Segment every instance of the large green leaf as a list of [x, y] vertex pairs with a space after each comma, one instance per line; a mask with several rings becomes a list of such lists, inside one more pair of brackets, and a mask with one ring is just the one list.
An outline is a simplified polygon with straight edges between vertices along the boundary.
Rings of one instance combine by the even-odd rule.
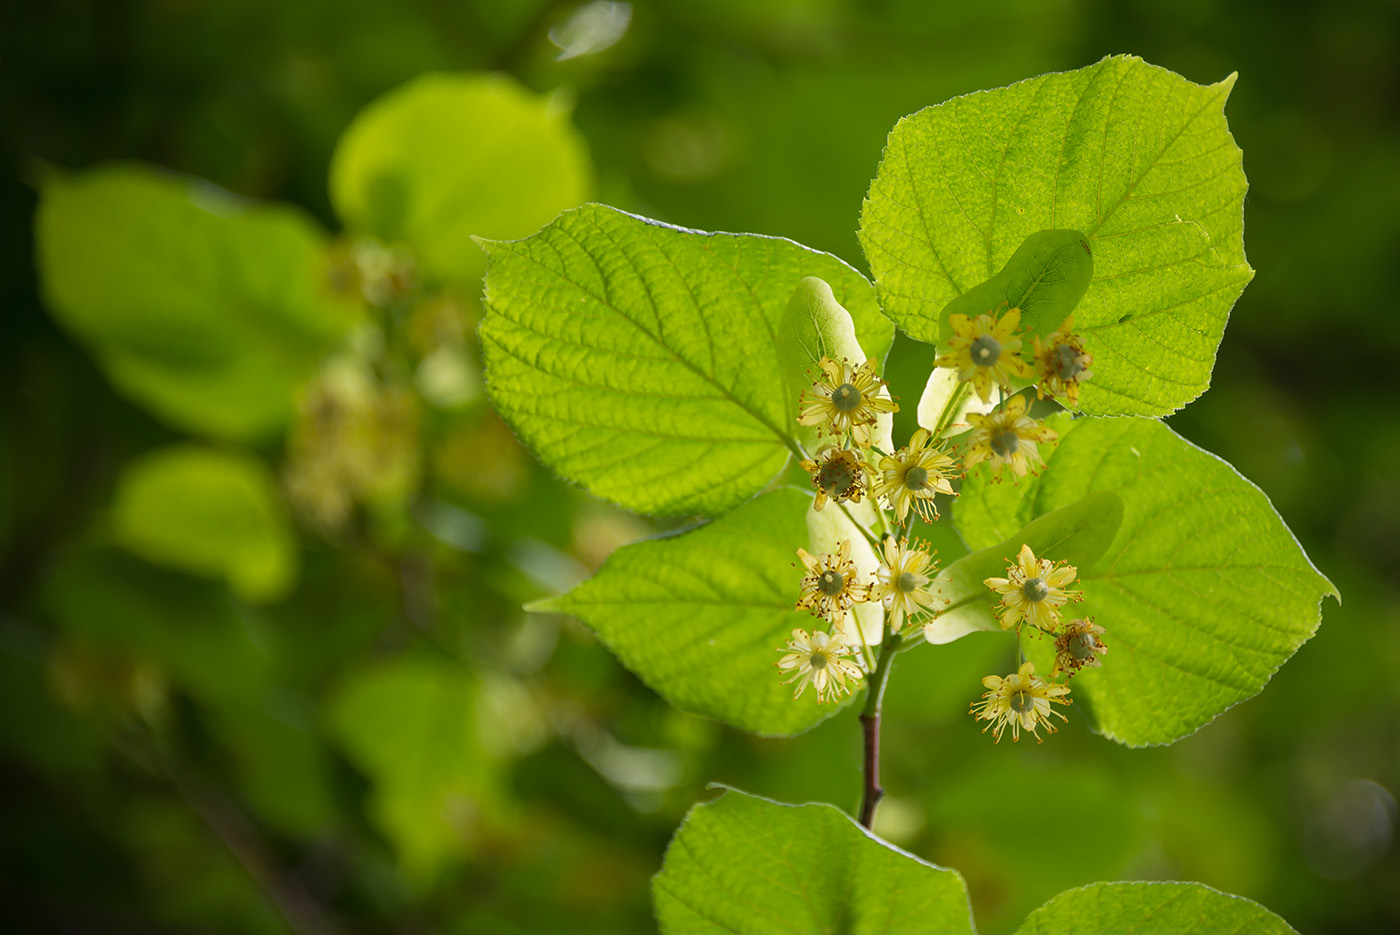
[[955, 871], [940, 868], [880, 841], [832, 805], [784, 805], [728, 789], [719, 799], [693, 808], [674, 837], [651, 889], [661, 935], [713, 935], [717, 933], [803, 935], [900, 933], [904, 935], [974, 935], [965, 883]]
[[1077, 71], [1040, 76], [1009, 87], [962, 96], [906, 117], [894, 127], [862, 212], [860, 238], [886, 310], [913, 338], [934, 342], [943, 305], [997, 273], [1029, 234], [1056, 227], [1083, 231], [1093, 249], [1094, 279], [1075, 313], [1075, 327], [1094, 356], [1093, 377], [1082, 389], [1082, 410], [1099, 414], [1162, 415], [1183, 406], [1207, 388], [1219, 340], [1232, 305], [1252, 275], [1243, 252], [1242, 205], [1246, 187], [1239, 150], [1227, 128], [1222, 108], [1235, 77], [1204, 87], [1132, 57], [1115, 56]]
[[294, 392], [353, 321], [350, 311], [332, 302], [321, 281], [323, 236], [303, 214], [288, 207], [253, 205], [203, 183], [120, 164], [78, 175], [46, 174], [36, 219], [38, 265], [47, 304], [63, 324], [88, 345], [115, 385], [171, 423], [194, 432], [242, 440], [265, 437], [281, 427], [293, 411]]
[[1028, 916], [1016, 935], [1182, 935], [1296, 935], [1295, 930], [1279, 917], [1251, 900], [1227, 894], [1198, 883], [1154, 882], [1099, 883], [1061, 893]]
[[882, 360], [892, 339], [892, 327], [879, 313], [871, 284], [840, 260], [781, 238], [697, 232], [668, 226], [595, 204], [568, 212], [525, 241], [488, 243], [487, 315], [480, 327], [489, 391], [498, 410], [547, 465], [598, 495], [644, 513], [717, 514], [738, 505], [762, 488], [786, 463], [797, 427], [775, 337], [796, 285], [808, 275], [824, 279], [854, 320], [857, 336], [868, 355]]
[[389, 241], [410, 243], [422, 266], [434, 277], [466, 284], [479, 278], [485, 262], [472, 236], [505, 239], [529, 235], [561, 211], [584, 202], [592, 186], [592, 173], [585, 143], [555, 99], [532, 94], [506, 75], [428, 74], [378, 99], [359, 114], [339, 142], [331, 167], [330, 188], [333, 204], [348, 228]]
[[249, 601], [266, 601], [282, 597], [294, 582], [297, 565], [296, 541], [281, 506], [273, 478], [259, 459], [187, 445], [164, 448], [131, 464], [119, 480], [112, 520], [117, 541], [146, 560], [193, 574], [227, 579], [236, 592]]
[[483, 817], [480, 811], [492, 804], [494, 764], [485, 753], [478, 727], [478, 681], [458, 664], [430, 658], [400, 657], [349, 673], [329, 694], [325, 710], [328, 727], [350, 758], [374, 784], [368, 812], [396, 849], [404, 875], [415, 887], [426, 887], [446, 861], [472, 852]]
[[565, 613], [585, 622], [623, 663], [676, 708], [725, 721], [743, 730], [766, 735], [789, 735], [802, 732], [834, 713], [840, 706], [817, 704], [812, 690], [796, 700], [774, 665], [793, 628], [811, 629], [821, 621], [794, 610], [801, 574], [795, 567], [797, 548], [808, 541], [806, 513], [812, 497], [794, 489], [780, 489], [761, 497], [715, 521], [685, 533], [633, 543], [616, 550], [594, 576], [564, 595], [529, 606], [531, 610]]
[[[1071, 606], [1076, 615], [1092, 615], [1105, 630], [1109, 652], [1100, 668], [1084, 670], [1073, 680], [1077, 697], [1086, 698], [1099, 732], [1129, 745], [1168, 743], [1193, 732], [1231, 706], [1254, 695], [1318, 627], [1321, 597], [1338, 592], [1312, 565], [1265, 496], [1225, 462], [1183, 440], [1159, 421], [1147, 419], [1084, 419], [1060, 442], [1037, 484], [1029, 488], [1029, 505], [1017, 505], [1011, 512], [1047, 513], [1097, 491], [1115, 491], [1124, 501], [1124, 520], [1105, 556], [1080, 570], [1085, 602]], [[988, 502], [976, 490], [986, 480], [970, 476], [957, 510], [964, 531], [984, 537], [1006, 520], [1008, 505], [990, 500], [997, 514], [978, 517]]]

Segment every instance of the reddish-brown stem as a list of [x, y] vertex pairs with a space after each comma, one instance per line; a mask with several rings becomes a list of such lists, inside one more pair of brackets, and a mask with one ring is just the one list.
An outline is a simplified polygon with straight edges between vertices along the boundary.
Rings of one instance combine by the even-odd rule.
[[882, 643], [875, 671], [870, 678], [865, 706], [860, 717], [864, 738], [864, 789], [859, 821], [867, 829], [872, 828], [876, 808], [884, 793], [879, 777], [881, 710], [885, 688], [895, 654], [901, 641], [897, 634], [887, 633]]

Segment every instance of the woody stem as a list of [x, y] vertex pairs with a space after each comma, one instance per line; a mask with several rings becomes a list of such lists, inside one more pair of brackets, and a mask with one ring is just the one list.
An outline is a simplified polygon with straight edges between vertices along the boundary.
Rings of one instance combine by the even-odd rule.
[[901, 636], [887, 631], [881, 646], [877, 665], [869, 680], [865, 706], [860, 717], [864, 738], [864, 789], [859, 821], [867, 829], [872, 827], [876, 807], [885, 793], [879, 781], [879, 747], [882, 703], [886, 684], [896, 652], [901, 642]]

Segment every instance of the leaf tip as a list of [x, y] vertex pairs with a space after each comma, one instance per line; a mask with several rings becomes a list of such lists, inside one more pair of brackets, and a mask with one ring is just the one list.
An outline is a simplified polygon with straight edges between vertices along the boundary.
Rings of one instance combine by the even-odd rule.
[[559, 614], [566, 613], [563, 609], [565, 595], [556, 595], [548, 597], [541, 598], [522, 604], [522, 609], [528, 613], [551, 614]]

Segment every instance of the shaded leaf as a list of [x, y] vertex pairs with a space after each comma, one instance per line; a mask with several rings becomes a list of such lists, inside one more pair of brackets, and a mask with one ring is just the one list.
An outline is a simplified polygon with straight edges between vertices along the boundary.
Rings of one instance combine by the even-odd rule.
[[534, 95], [506, 75], [428, 74], [386, 94], [362, 110], [340, 139], [331, 165], [330, 192], [337, 213], [352, 231], [411, 245], [422, 267], [433, 277], [467, 284], [479, 278], [486, 264], [472, 236], [506, 239], [528, 235], [562, 211], [585, 201], [592, 186], [592, 172], [584, 140], [572, 126], [567, 113], [548, 97]]
[[493, 794], [493, 762], [484, 755], [477, 724], [477, 679], [457, 665], [439, 660], [400, 657], [355, 671], [346, 676], [327, 698], [325, 713], [329, 729], [354, 763], [368, 775], [374, 785], [368, 808], [372, 820], [394, 845], [405, 877], [418, 888], [425, 888], [448, 860], [473, 852], [483, 809]]
[[294, 583], [297, 566], [296, 541], [279, 501], [274, 479], [259, 459], [191, 446], [171, 446], [132, 463], [120, 478], [113, 510], [114, 533], [118, 542], [146, 560], [193, 574], [226, 579], [238, 594], [249, 601], [271, 601], [284, 595]]
[[53, 314], [88, 346], [115, 385], [172, 424], [190, 431], [241, 440], [263, 438], [279, 429], [292, 414], [295, 391], [354, 322], [351, 311], [332, 302], [322, 283], [323, 234], [300, 212], [289, 207], [252, 204], [206, 184], [132, 165], [113, 165], [77, 175], [51, 173], [44, 178], [36, 221], [37, 258], [45, 298]]

